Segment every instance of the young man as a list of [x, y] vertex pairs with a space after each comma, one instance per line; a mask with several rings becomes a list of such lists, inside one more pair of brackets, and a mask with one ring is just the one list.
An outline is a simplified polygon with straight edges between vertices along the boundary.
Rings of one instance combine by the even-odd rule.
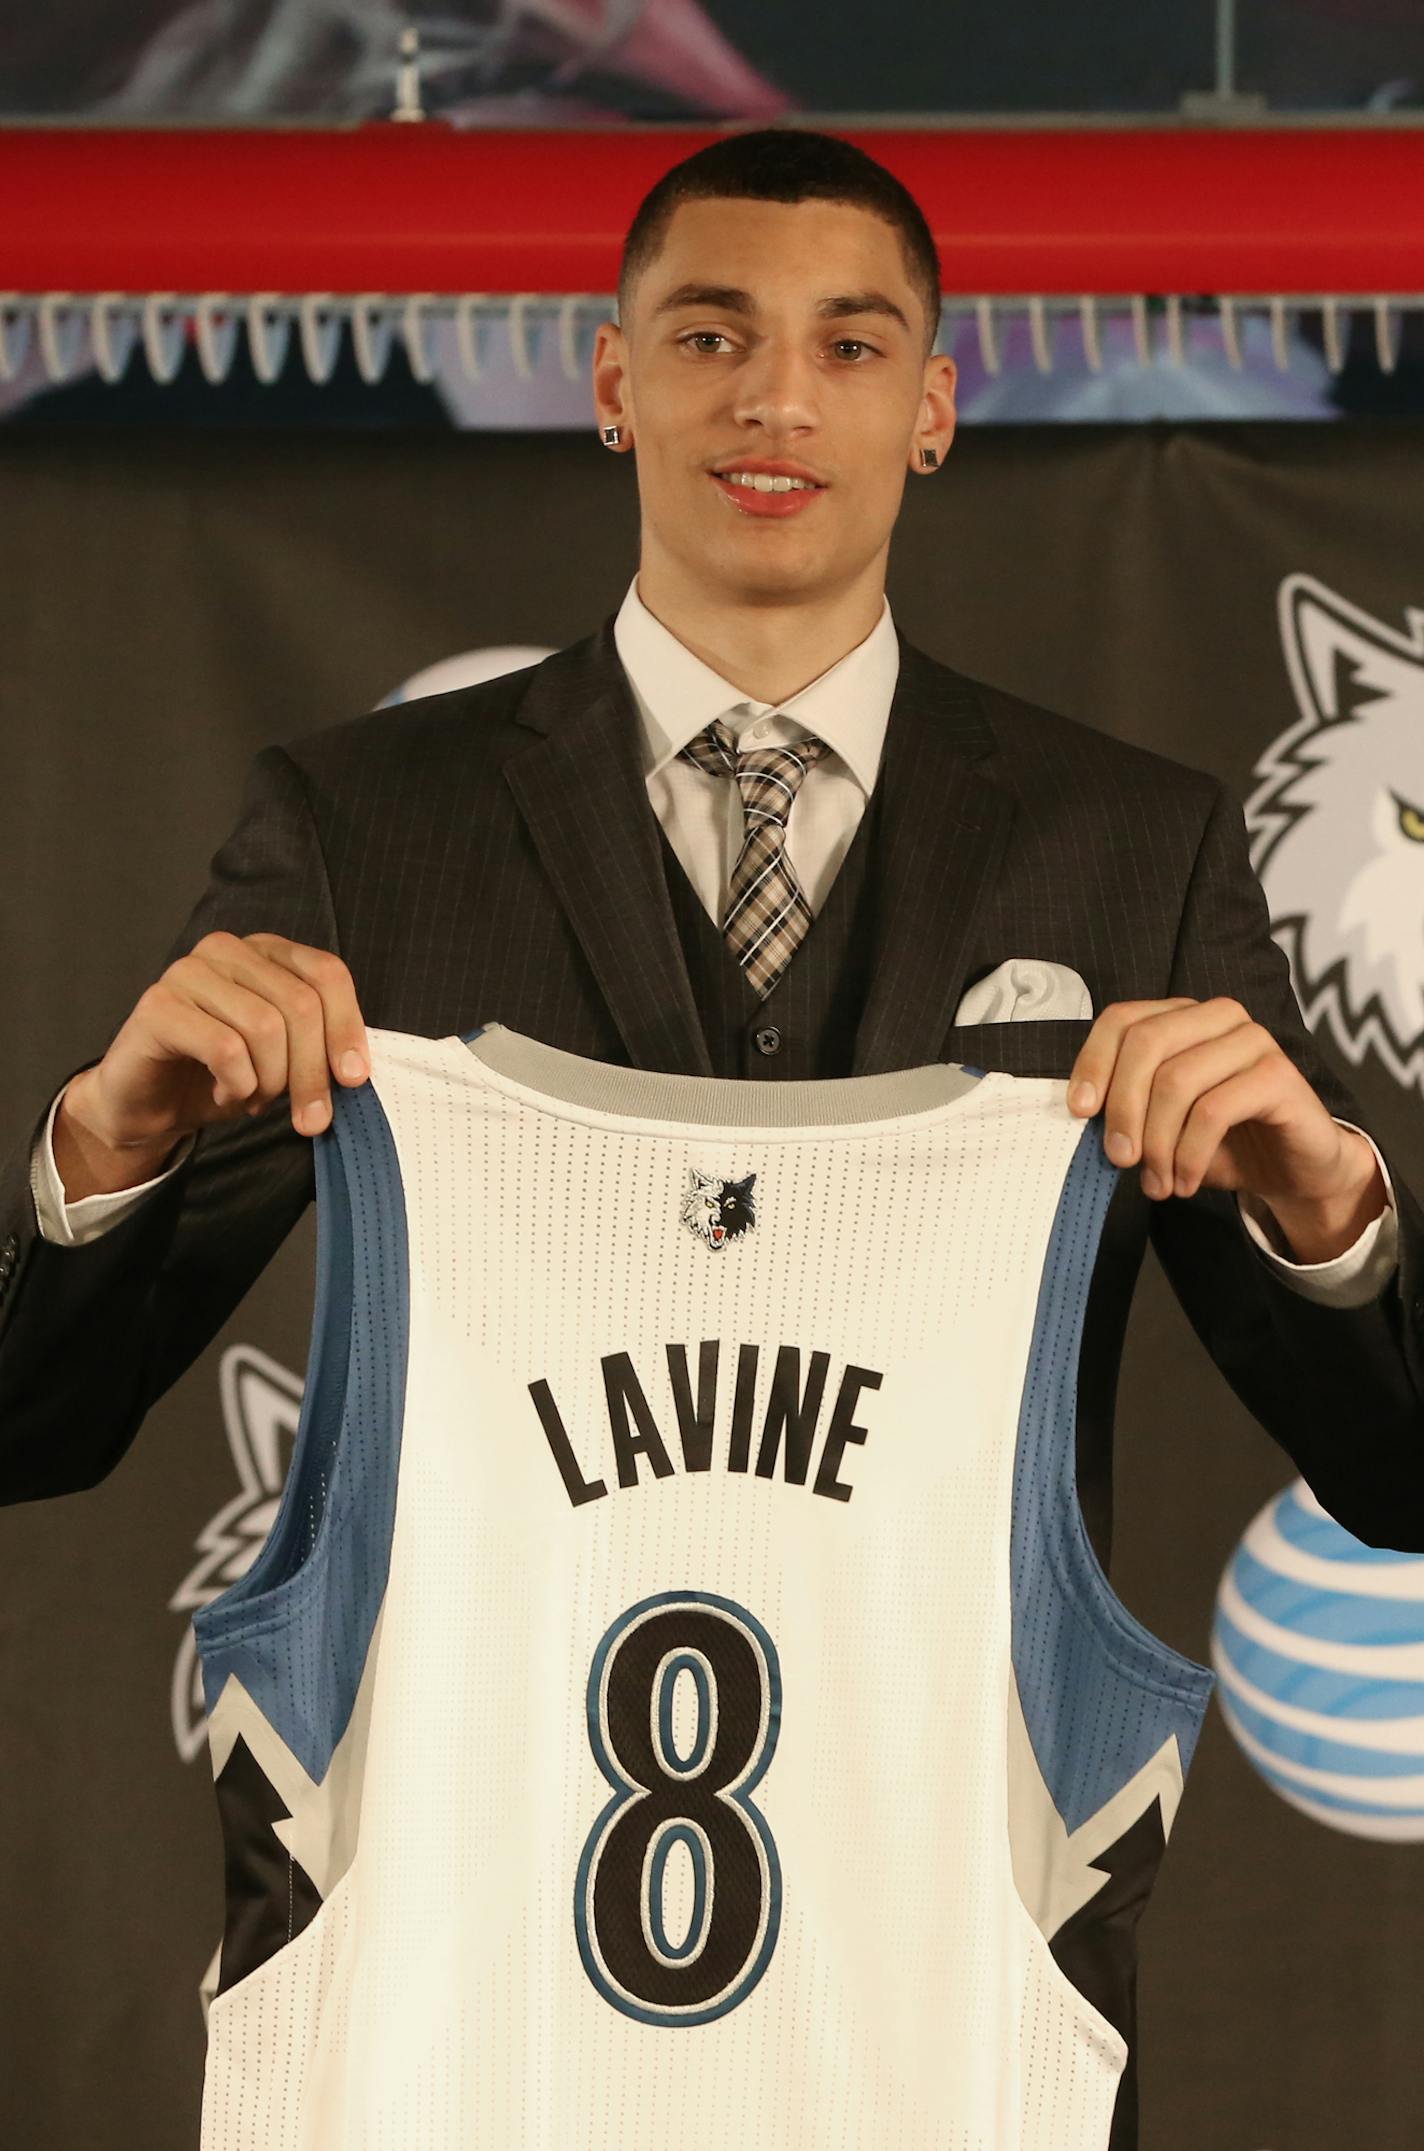
[[[315, 732], [256, 757], [239, 819], [165, 968], [108, 1045], [44, 1109], [0, 1188], [0, 1497], [19, 1502], [91, 1484], [114, 1466], [152, 1404], [202, 1350], [313, 1197], [312, 1135], [330, 1127], [332, 1083], [359, 1089], [370, 1068], [365, 1024], [442, 1039], [487, 1023], [618, 1068], [771, 1082], [886, 1074], [942, 1062], [1075, 1079], [1124, 1173], [1109, 1222], [1130, 1288], [1147, 1236], [1216, 1365], [1342, 1523], [1387, 1545], [1424, 1546], [1424, 1302], [1417, 1297], [1424, 1221], [1305, 1032], [1248, 858], [1240, 808], [1214, 778], [1113, 740], [938, 664], [897, 635], [883, 589], [905, 479], [929, 482], [954, 438], [953, 361], [935, 352], [939, 273], [925, 219], [891, 174], [835, 137], [779, 130], [724, 139], [666, 174], [627, 235], [618, 325], [601, 328], [592, 379], [601, 438], [636, 461], [643, 521], [638, 571], [615, 618], [531, 671]], [[812, 1908], [786, 1879], [785, 2022], [737, 2009], [659, 2030], [668, 2048], [620, 2045], [647, 2011], [595, 2008], [568, 1965], [592, 2047], [559, 2060], [600, 2080], [581, 2141], [641, 2151], [639, 2098], [671, 2067], [700, 2100], [682, 2140], [724, 2144], [733, 2124], [766, 2151], [822, 2141], [834, 2111], [864, 2151], [885, 2137], [1076, 2151], [1136, 2141], [1133, 1921], [1152, 1884], [1181, 1778], [1155, 1783], [1145, 1763], [1136, 1807], [1113, 1809], [1110, 1880], [1065, 1898], [1051, 1803], [1034, 1811], [1039, 1889], [1005, 1901], [1006, 1927], [980, 1937], [986, 1994], [1017, 1950], [1056, 2015], [1046, 2060], [1013, 2042], [975, 2059], [974, 1985], [945, 1998], [943, 2072], [931, 2092], [920, 2031], [936, 1967], [907, 1961], [904, 1993], [859, 1991], [844, 1930], [830, 2000], [815, 1974], [826, 1921], [874, 1919], [874, 1902]], [[343, 1875], [262, 1864], [232, 1910], [217, 2006], [268, 2006]], [[1078, 1492], [1105, 1566], [1110, 1516], [1110, 1409], [1125, 1301], [1094, 1315], [1077, 1392]], [[1054, 960], [1086, 982], [1092, 1020], [957, 1022], [966, 995], [1011, 956]], [[266, 1845], [263, 1773], [227, 1781], [229, 1841]], [[1021, 2104], [1024, 2071], [1083, 2070], [1032, 2122]], [[343, 1719], [309, 1773], [313, 1789], [341, 1781]]]

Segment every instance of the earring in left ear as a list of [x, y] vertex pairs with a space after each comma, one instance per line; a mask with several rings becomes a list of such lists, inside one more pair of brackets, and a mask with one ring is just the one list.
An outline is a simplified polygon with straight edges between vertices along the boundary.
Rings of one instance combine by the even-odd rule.
[[936, 451], [930, 448], [925, 448], [921, 451], [923, 467], [928, 470], [932, 470], [938, 467], [938, 456]]

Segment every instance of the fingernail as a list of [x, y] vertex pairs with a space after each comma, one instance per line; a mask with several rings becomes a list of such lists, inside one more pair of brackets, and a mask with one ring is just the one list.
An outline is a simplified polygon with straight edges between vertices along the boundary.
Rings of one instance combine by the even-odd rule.
[[302, 1108], [298, 1117], [298, 1125], [303, 1132], [312, 1133], [319, 1131], [326, 1124], [328, 1109], [325, 1099], [312, 1100]]
[[348, 1050], [342, 1054], [339, 1064], [340, 1072], [344, 1079], [354, 1082], [364, 1079], [367, 1074], [366, 1065], [361, 1055], [356, 1050]]
[[1094, 1086], [1085, 1080], [1075, 1085], [1070, 1093], [1069, 1104], [1075, 1110], [1090, 1112], [1096, 1107], [1096, 1092]]
[[1129, 1163], [1132, 1155], [1133, 1147], [1130, 1137], [1123, 1131], [1119, 1130], [1110, 1135], [1107, 1141], [1107, 1150], [1110, 1157], [1119, 1164]]
[[1144, 1168], [1142, 1175], [1142, 1185], [1145, 1192], [1149, 1197], [1155, 1197], [1161, 1193], [1161, 1183], [1157, 1174], [1150, 1168]]

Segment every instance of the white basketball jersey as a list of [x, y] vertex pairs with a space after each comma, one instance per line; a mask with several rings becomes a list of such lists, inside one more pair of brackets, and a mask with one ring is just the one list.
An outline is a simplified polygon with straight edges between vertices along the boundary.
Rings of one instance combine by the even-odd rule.
[[490, 1023], [462, 1040], [370, 1028], [371, 1080], [333, 1093], [333, 1123], [316, 1141], [318, 1294], [295, 1452], [272, 1531], [249, 1572], [195, 1616], [226, 1858], [227, 1922], [208, 2032], [202, 2151], [1106, 2151], [1129, 2047], [1133, 1926], [1156, 1873], [1215, 1676], [1148, 1633], [1113, 1595], [1085, 1532], [1075, 1490], [1075, 1386], [1084, 1307], [1114, 1175], [1098, 1121], [1071, 1115], [1064, 1082], [947, 1065], [805, 1083], [687, 1077], [599, 1064]]

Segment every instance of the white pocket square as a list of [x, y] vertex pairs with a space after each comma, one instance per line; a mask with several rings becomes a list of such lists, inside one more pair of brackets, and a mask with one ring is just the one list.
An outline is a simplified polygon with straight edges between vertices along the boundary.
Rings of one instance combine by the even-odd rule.
[[1092, 1019], [1092, 1000], [1081, 976], [1069, 966], [1044, 959], [1008, 958], [965, 994], [953, 1019], [958, 1026], [1030, 1019]]

